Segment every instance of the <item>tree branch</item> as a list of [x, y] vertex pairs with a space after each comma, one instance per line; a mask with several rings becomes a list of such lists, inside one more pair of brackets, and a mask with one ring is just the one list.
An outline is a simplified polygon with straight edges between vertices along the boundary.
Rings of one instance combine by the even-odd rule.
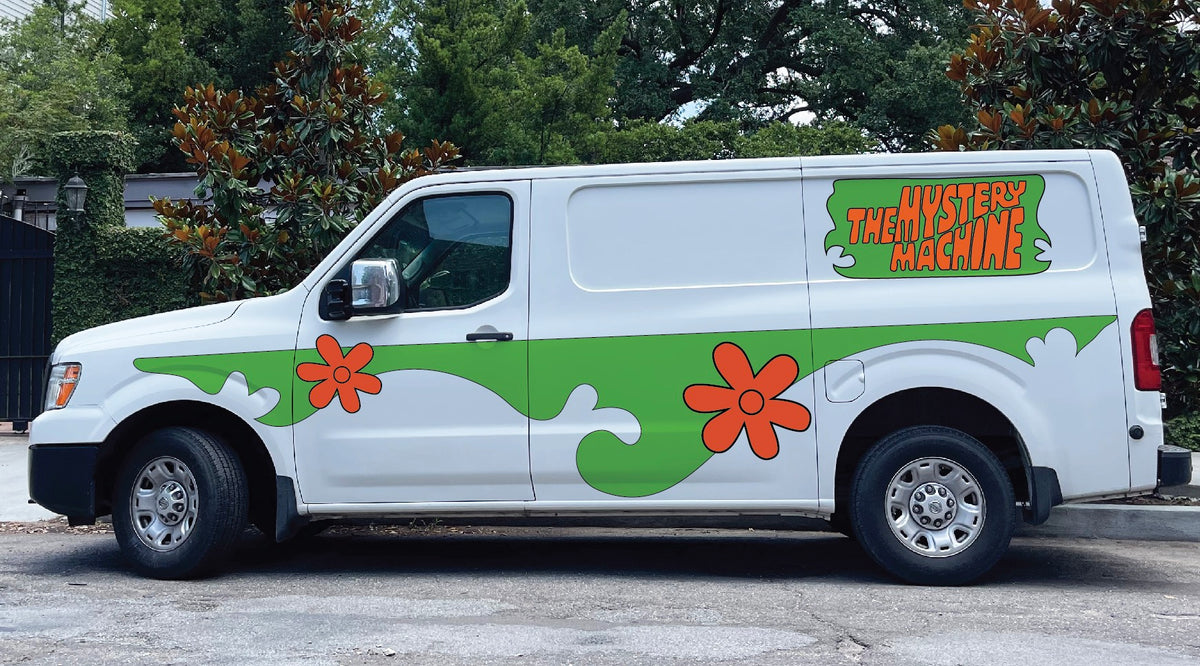
[[793, 114], [811, 110], [810, 105], [806, 104], [795, 105], [773, 115], [771, 119], [774, 122], [786, 120]]
[[622, 37], [618, 53], [623, 49], [633, 54], [639, 61], [642, 57], [642, 46], [638, 40], [628, 37]]
[[716, 42], [720, 33], [725, 17], [730, 7], [729, 0], [720, 0], [715, 10], [712, 22], [713, 27], [702, 45], [697, 50], [686, 46], [682, 27], [684, 20], [681, 12], [685, 3], [677, 3], [675, 24], [679, 29], [679, 35], [682, 51], [666, 65], [672, 71], [682, 71], [694, 65]]
[[773, 14], [766, 27], [760, 35], [756, 45], [759, 50], [764, 50], [771, 46], [774, 41], [778, 38], [780, 32], [780, 28], [792, 10], [800, 6], [809, 2], [809, 0], [785, 0]]
[[695, 97], [695, 89], [693, 84], [689, 83], [682, 83], [670, 92], [670, 97], [677, 107], [688, 103], [694, 101]]
[[864, 6], [851, 13], [848, 18], [854, 19], [861, 18], [868, 16], [878, 20], [891, 28], [893, 21], [896, 17], [885, 12], [875, 7], [869, 6]]

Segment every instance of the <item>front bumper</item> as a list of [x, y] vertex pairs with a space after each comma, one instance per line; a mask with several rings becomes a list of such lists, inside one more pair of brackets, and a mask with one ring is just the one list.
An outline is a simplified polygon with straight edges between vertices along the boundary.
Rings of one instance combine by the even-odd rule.
[[1169, 445], [1160, 445], [1158, 449], [1158, 487], [1167, 487], [1185, 485], [1190, 483], [1192, 475], [1191, 452], [1180, 447]]
[[29, 486], [31, 498], [46, 509], [67, 516], [71, 524], [92, 523], [95, 519], [95, 470], [99, 447], [93, 444], [34, 444], [29, 447]]

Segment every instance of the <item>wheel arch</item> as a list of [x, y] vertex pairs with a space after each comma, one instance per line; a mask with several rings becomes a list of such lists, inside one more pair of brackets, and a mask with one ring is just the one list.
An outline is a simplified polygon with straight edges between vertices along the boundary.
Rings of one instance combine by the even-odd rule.
[[110, 514], [113, 488], [121, 463], [142, 438], [153, 431], [168, 427], [188, 427], [207, 432], [219, 437], [235, 452], [245, 473], [249, 487], [250, 518], [255, 524], [270, 525], [274, 523], [276, 510], [276, 468], [267, 446], [251, 426], [231, 411], [210, 403], [188, 400], [174, 400], [146, 407], [126, 417], [109, 433], [99, 448], [95, 475], [96, 515]]
[[996, 455], [1007, 472], [1018, 502], [1029, 502], [1032, 464], [1026, 445], [1019, 431], [1008, 417], [991, 403], [964, 391], [941, 387], [927, 386], [901, 390], [880, 398], [857, 415], [845, 433], [838, 451], [834, 481], [835, 521], [842, 519], [849, 495], [854, 472], [862, 458], [873, 445], [889, 434], [910, 426], [937, 425], [959, 430], [977, 439]]

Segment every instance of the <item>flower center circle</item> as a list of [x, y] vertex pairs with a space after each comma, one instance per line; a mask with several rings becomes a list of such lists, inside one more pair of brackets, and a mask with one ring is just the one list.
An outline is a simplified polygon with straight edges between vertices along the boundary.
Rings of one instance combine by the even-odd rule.
[[755, 415], [763, 410], [765, 403], [762, 394], [754, 390], [747, 390], [742, 393], [739, 399], [739, 407], [746, 415]]
[[349, 381], [352, 374], [346, 366], [338, 366], [333, 373], [333, 379], [338, 383], [345, 383]]

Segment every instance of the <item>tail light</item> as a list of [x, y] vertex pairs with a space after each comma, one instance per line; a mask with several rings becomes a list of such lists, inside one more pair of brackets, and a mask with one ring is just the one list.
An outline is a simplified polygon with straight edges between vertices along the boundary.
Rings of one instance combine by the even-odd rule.
[[1131, 327], [1133, 348], [1134, 381], [1136, 389], [1146, 391], [1159, 391], [1161, 387], [1161, 369], [1159, 363], [1159, 353], [1153, 313], [1150, 309], [1144, 309], [1135, 316]]

